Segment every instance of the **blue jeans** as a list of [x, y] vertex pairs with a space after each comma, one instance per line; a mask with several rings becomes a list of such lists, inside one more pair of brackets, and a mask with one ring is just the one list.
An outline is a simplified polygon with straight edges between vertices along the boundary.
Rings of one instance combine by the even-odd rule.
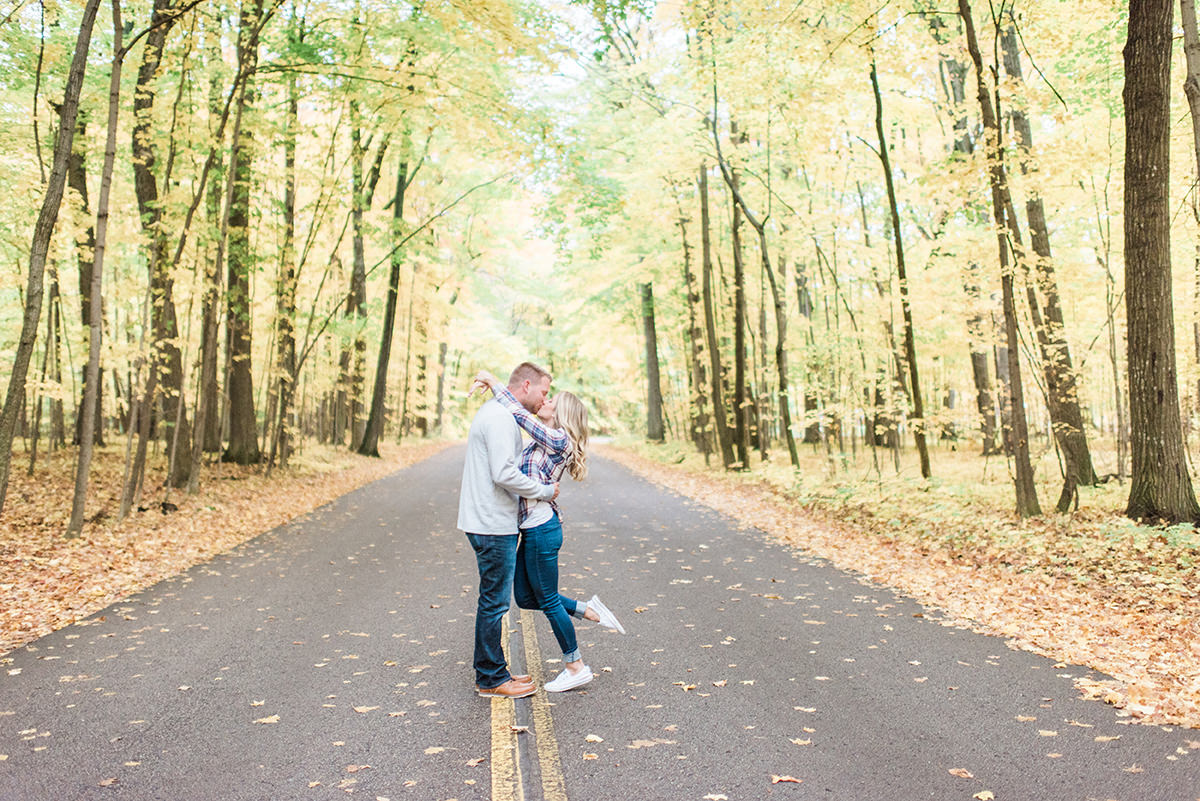
[[502, 619], [510, 607], [519, 535], [482, 535], [467, 533], [467, 537], [475, 552], [480, 580], [475, 624], [474, 665], [477, 685], [481, 688], [490, 689], [505, 683], [511, 678], [502, 645]]
[[580, 659], [573, 623], [569, 618], [573, 615], [582, 617], [586, 607], [558, 592], [558, 554], [563, 542], [562, 527], [556, 513], [548, 521], [540, 525], [522, 530], [520, 544], [518, 548], [513, 591], [518, 606], [523, 609], [538, 609], [545, 613], [567, 663]]

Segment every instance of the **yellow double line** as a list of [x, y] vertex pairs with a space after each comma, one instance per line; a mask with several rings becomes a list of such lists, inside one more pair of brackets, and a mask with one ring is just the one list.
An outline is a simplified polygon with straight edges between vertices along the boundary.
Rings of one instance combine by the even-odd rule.
[[[492, 801], [526, 801], [524, 781], [521, 766], [522, 739], [534, 738], [541, 782], [541, 801], [567, 801], [565, 786], [552, 717], [543, 684], [542, 661], [538, 645], [533, 614], [528, 610], [521, 610], [521, 624], [526, 668], [538, 690], [529, 700], [532, 716], [532, 729], [528, 732], [516, 730], [516, 701], [512, 699], [491, 698], [491, 751]], [[504, 620], [503, 642], [509, 642], [508, 616]]]

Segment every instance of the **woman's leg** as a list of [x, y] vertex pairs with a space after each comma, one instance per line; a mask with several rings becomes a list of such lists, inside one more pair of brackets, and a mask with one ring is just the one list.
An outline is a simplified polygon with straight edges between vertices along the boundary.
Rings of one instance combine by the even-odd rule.
[[[568, 664], [578, 662], [580, 658], [573, 624], [558, 588], [558, 552], [562, 544], [562, 527], [555, 515], [544, 524], [523, 531], [524, 558], [520, 562], [524, 567], [530, 589], [537, 602], [538, 607], [546, 616]], [[565, 599], [573, 605], [572, 599]]]
[[530, 577], [525, 565], [526, 553], [526, 535], [523, 531], [519, 536], [519, 544], [517, 549], [513, 588], [513, 596], [519, 608], [524, 609], [541, 609], [540, 605], [531, 585]]

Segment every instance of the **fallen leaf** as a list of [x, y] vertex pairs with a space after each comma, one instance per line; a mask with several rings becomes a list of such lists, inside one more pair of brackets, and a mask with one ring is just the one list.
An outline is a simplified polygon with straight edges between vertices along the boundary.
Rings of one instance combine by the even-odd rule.
[[277, 714], [271, 716], [258, 719], [255, 720], [254, 723], [263, 724], [274, 724], [280, 722], [280, 716]]
[[1045, 737], [1053, 737], [1058, 736], [1057, 731], [1051, 730], [1039, 730], [1039, 735]]
[[362, 770], [371, 768], [371, 765], [357, 765], [353, 764], [348, 766], [344, 769], [349, 773], [354, 773]]
[[115, 777], [109, 777], [98, 782], [98, 785], [102, 787], [109, 787], [117, 783], [118, 779]]
[[486, 758], [477, 758], [467, 761], [466, 765], [470, 767], [475, 767], [481, 764], [486, 761]]
[[510, 730], [517, 733], [525, 733], [529, 731], [529, 727], [526, 725], [510, 725]]
[[978, 801], [994, 801], [995, 797], [993, 793], [985, 790], [975, 794], [975, 795], [972, 797]]
[[721, 680], [712, 682], [713, 687], [725, 687], [727, 684], [727, 680], [723, 679]]
[[589, 734], [585, 737], [585, 741], [591, 743], [599, 743], [603, 742], [603, 738], [593, 734]]
[[1143, 768], [1134, 763], [1129, 766], [1130, 767], [1123, 768], [1123, 771], [1129, 773], [1134, 774], [1138, 774], [1144, 772]]
[[1020, 722], [1032, 722], [1037, 720], [1036, 716], [1017, 715], [1015, 719]]
[[785, 783], [802, 783], [802, 780], [791, 776], [786, 775], [782, 776], [778, 775], [772, 775], [771, 780], [772, 784]]
[[807, 746], [812, 745], [812, 740], [808, 739], [790, 738], [790, 742], [796, 745], [801, 746]]
[[965, 779], [970, 779], [975, 777], [967, 770], [962, 768], [956, 768], [948, 771], [951, 775]]
[[447, 750], [443, 747], [431, 746], [433, 747], [426, 748], [424, 752], [425, 754], [430, 755], [441, 753]]
[[377, 706], [354, 706], [354, 711], [361, 714], [364, 714], [371, 711], [381, 708]]
[[583, 760], [593, 760], [598, 759], [598, 755], [594, 753], [583, 753]]
[[708, 794], [703, 797], [703, 801], [728, 801], [728, 796], [721, 794]]
[[1111, 736], [1099, 736], [1095, 737], [1095, 742], [1110, 742], [1121, 739], [1121, 735], [1113, 735]]

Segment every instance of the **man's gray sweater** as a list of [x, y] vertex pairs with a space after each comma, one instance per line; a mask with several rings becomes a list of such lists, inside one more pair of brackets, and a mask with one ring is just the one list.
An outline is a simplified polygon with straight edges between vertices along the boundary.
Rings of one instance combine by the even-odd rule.
[[513, 416], [494, 399], [489, 399], [477, 412], [470, 427], [460, 493], [458, 528], [470, 534], [518, 534], [518, 496], [549, 501], [554, 495], [554, 486], [542, 484], [520, 472], [518, 465], [522, 448], [522, 440], [520, 430]]

